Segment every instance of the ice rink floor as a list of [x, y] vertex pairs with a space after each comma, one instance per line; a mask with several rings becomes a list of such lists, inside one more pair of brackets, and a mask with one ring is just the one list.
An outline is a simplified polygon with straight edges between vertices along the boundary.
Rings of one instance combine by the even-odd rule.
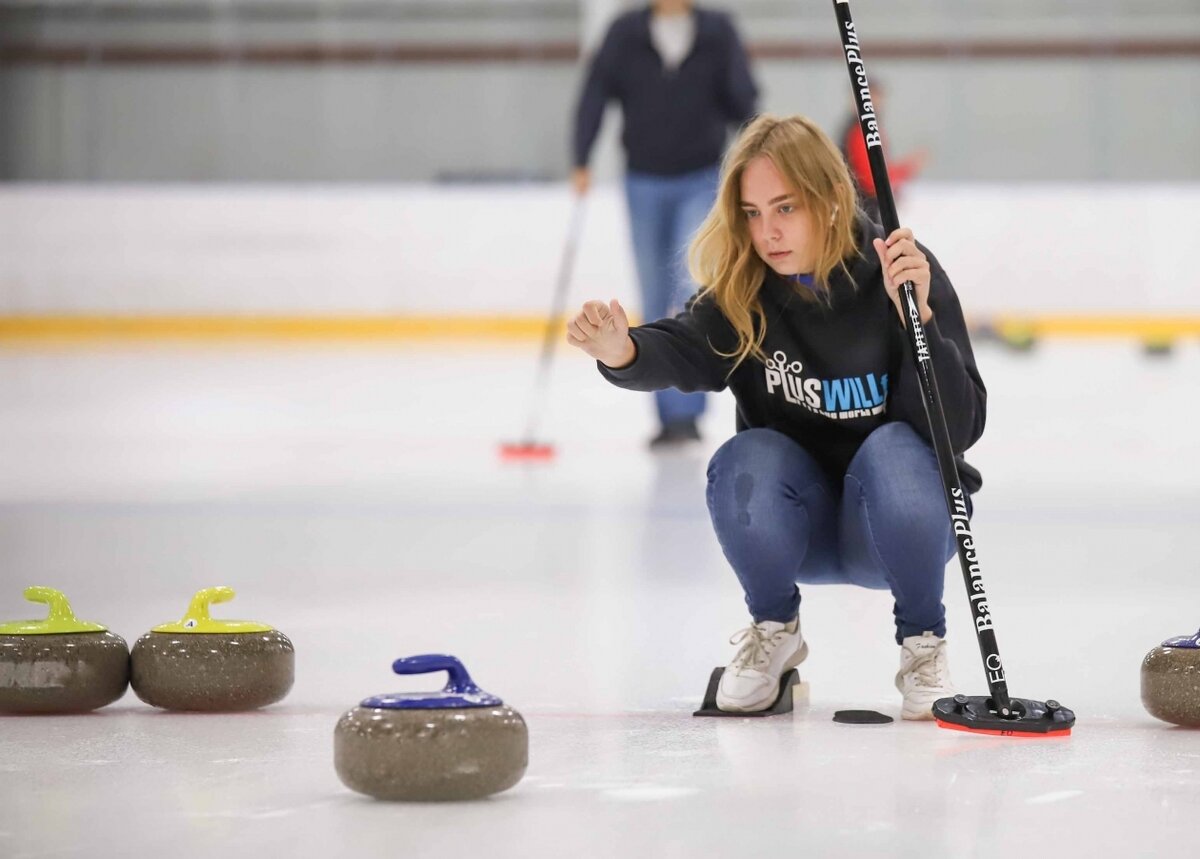
[[[1041, 741], [967, 736], [925, 723], [851, 727], [830, 722], [834, 709], [875, 708], [899, 717], [889, 597], [843, 587], [807, 588], [802, 618], [812, 654], [801, 672], [813, 690], [809, 709], [774, 719], [692, 719], [711, 670], [733, 654], [727, 638], [747, 622], [739, 591], [710, 530], [703, 498], [705, 458], [733, 429], [732, 399], [722, 394], [706, 418], [704, 446], [658, 457], [644, 449], [651, 427], [649, 398], [608, 387], [582, 355], [559, 353], [541, 435], [559, 446], [552, 465], [502, 464], [496, 445], [521, 435], [536, 345], [5, 347], [0, 357], [0, 621], [43, 615], [20, 596], [28, 584], [64, 589], [80, 617], [104, 623], [131, 643], [152, 626], [181, 616], [194, 590], [225, 583], [239, 595], [213, 615], [264, 620], [287, 633], [297, 645], [297, 683], [284, 703], [246, 715], [184, 715], [153, 711], [130, 692], [118, 703], [85, 717], [0, 718], [0, 858], [285, 855], [303, 857], [488, 855], [493, 857], [900, 856], [1168, 856], [1194, 853], [1200, 818], [1200, 734], [1152, 720], [1139, 703], [1139, 662], [1150, 648], [1200, 626], [1200, 565], [1194, 543], [1200, 516], [1200, 348], [1190, 344], [1168, 359], [1144, 359], [1132, 344], [1045, 344], [1028, 356], [977, 346], [990, 397], [988, 430], [970, 458], [985, 474], [973, 524], [1013, 695], [1060, 700], [1079, 716], [1072, 738]], [[530, 730], [530, 769], [517, 788], [483, 802], [437, 805], [383, 804], [345, 790], [332, 769], [332, 732], [338, 716], [368, 694], [441, 685], [390, 675], [392, 659], [425, 651], [459, 655], [479, 683], [525, 714]], [[955, 564], [946, 575], [952, 672], [961, 692], [986, 693], [961, 577]]]

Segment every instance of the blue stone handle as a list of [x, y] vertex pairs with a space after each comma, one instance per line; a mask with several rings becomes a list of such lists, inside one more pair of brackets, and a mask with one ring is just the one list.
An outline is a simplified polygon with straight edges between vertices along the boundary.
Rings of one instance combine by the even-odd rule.
[[1200, 649], [1200, 630], [1194, 636], [1184, 636], [1172, 638], [1167, 640], [1162, 643], [1162, 647], [1168, 647], [1190, 649]]
[[444, 691], [460, 694], [478, 694], [482, 691], [473, 681], [463, 664], [454, 656], [439, 654], [424, 654], [395, 660], [392, 667], [395, 673], [401, 675], [412, 675], [446, 671], [450, 675]]

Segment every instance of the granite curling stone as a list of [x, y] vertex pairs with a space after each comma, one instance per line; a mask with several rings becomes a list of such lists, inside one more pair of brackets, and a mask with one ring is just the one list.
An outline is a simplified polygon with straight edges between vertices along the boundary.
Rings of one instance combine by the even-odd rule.
[[49, 605], [49, 616], [42, 620], [19, 621], [0, 624], [0, 712], [20, 714], [57, 714], [87, 712], [114, 702], [125, 693], [130, 678], [130, 655], [125, 640], [101, 625], [77, 620], [63, 592], [46, 587], [29, 587], [23, 592], [26, 600]]
[[445, 801], [479, 799], [515, 786], [523, 776], [528, 764], [528, 736], [526, 724], [518, 712], [476, 686], [462, 664], [453, 656], [431, 654], [399, 659], [392, 665], [395, 672], [403, 675], [447, 671], [450, 677], [443, 691], [388, 694], [368, 698], [340, 718], [335, 729], [334, 757], [337, 774], [348, 788], [379, 799], [401, 801]]
[[1141, 695], [1143, 704], [1150, 715], [1167, 722], [1186, 727], [1200, 727], [1200, 631], [1196, 635], [1169, 639], [1149, 652], [1143, 660], [1141, 670]]
[[235, 595], [230, 587], [217, 587], [197, 591], [183, 619], [155, 627], [136, 642], [131, 653], [131, 684], [139, 699], [153, 706], [171, 710], [227, 712], [257, 709], [282, 700], [294, 683], [294, 647], [286, 635], [268, 625], [249, 621], [217, 620], [210, 618], [209, 604], [230, 601]]

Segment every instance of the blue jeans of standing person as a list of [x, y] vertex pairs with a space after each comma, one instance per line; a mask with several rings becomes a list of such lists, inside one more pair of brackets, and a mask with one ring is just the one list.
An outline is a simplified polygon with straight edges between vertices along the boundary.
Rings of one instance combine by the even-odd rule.
[[[642, 307], [645, 320], [652, 321], [677, 314], [697, 288], [687, 273], [686, 254], [690, 240], [714, 204], [720, 167], [715, 166], [675, 176], [628, 172], [625, 179], [625, 190], [629, 210], [635, 260], [642, 296]], [[663, 425], [694, 420], [704, 411], [705, 397], [703, 393], [686, 394], [673, 389], [654, 392], [659, 419]]]
[[707, 502], [720, 545], [741, 583], [753, 621], [789, 622], [799, 611], [800, 597], [796, 584], [852, 584], [873, 589], [890, 589], [895, 601], [896, 641], [927, 631], [945, 637], [945, 610], [942, 602], [945, 565], [957, 551], [933, 449], [908, 423], [896, 421], [885, 424], [867, 436], [848, 467], [841, 485], [834, 485], [812, 456], [786, 434], [763, 428], [740, 431], [715, 452], [708, 469]]

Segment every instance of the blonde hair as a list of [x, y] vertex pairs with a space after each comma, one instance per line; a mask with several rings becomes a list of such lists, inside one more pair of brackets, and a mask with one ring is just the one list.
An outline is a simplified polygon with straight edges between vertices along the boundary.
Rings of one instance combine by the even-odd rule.
[[737, 332], [738, 342], [735, 351], [721, 354], [735, 359], [735, 367], [748, 357], [765, 358], [761, 347], [766, 332], [759, 294], [767, 268], [753, 247], [746, 216], [741, 207], [741, 177], [748, 164], [761, 155], [769, 158], [799, 199], [796, 204], [810, 212], [814, 244], [818, 248], [813, 275], [815, 288], [828, 300], [829, 278], [838, 266], [849, 273], [845, 260], [858, 251], [854, 233], [856, 202], [852, 181], [841, 152], [814, 122], [803, 116], [780, 117], [761, 114], [743, 130], [723, 160], [716, 203], [693, 240], [687, 257], [692, 278], [701, 285], [700, 296], [709, 295]]

